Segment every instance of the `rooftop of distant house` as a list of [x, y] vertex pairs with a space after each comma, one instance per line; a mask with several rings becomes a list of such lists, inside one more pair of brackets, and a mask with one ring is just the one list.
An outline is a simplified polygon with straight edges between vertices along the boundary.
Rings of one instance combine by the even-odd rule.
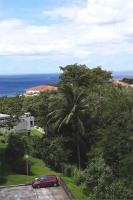
[[0, 113], [0, 119], [6, 119], [10, 118], [10, 115]]
[[125, 83], [126, 82], [115, 80], [117, 81], [113, 81], [112, 83], [114, 86], [118, 86], [130, 88], [133, 88], [133, 84]]
[[50, 91], [57, 90], [57, 87], [56, 86], [46, 85], [39, 85], [41, 86], [31, 87], [33, 88], [28, 88], [26, 91], [26, 93], [35, 92], [41, 92]]

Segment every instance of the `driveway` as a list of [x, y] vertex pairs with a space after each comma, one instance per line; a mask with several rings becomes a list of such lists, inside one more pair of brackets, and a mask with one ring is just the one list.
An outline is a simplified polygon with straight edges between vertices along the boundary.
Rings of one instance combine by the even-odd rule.
[[20, 187], [15, 187], [0, 189], [0, 200], [70, 200], [68, 196], [64, 190], [61, 186], [57, 187], [42, 188], [38, 189], [33, 189], [32, 186], [18, 186]]

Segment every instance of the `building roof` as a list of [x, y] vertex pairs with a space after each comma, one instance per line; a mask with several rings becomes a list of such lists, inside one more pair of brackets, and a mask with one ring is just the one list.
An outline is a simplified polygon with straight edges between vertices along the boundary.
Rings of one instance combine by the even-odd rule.
[[5, 114], [1, 114], [0, 112], [0, 119], [5, 119], [10, 118], [10, 115]]
[[57, 90], [57, 87], [49, 85], [41, 85], [39, 86], [33, 87], [26, 90], [26, 93], [35, 92], [41, 92], [48, 91]]
[[115, 80], [117, 81], [113, 81], [112, 84], [115, 86], [119, 86], [133, 89], [133, 84], [126, 83], [121, 81]]
[[115, 86], [130, 87], [131, 85], [130, 84], [120, 81], [114, 81], [111, 83]]

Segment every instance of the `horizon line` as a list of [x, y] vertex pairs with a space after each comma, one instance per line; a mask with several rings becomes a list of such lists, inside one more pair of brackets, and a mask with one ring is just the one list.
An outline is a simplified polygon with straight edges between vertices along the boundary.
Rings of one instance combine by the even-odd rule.
[[[45, 72], [47, 73], [43, 72], [41, 73], [11, 73], [7, 74], [3, 73], [5, 74], [0, 74], [0, 76], [8, 76], [21, 75], [44, 75], [47, 74], [45, 75], [50, 74], [60, 74], [63, 72], [51, 72], [53, 73], [49, 72]], [[109, 71], [113, 73], [117, 73], [121, 72], [122, 74], [122, 72], [126, 73], [133, 72], [133, 70], [111, 70], [113, 71], [109, 70], [107, 70], [105, 71]]]

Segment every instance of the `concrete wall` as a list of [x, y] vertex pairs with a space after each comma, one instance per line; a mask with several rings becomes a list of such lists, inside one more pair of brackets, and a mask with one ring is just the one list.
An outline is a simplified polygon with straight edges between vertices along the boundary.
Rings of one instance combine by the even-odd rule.
[[24, 115], [20, 117], [18, 121], [16, 126], [14, 126], [12, 130], [7, 130], [9, 129], [7, 128], [0, 128], [0, 132], [3, 132], [4, 133], [8, 131], [8, 132], [11, 131], [10, 132], [12, 131], [16, 133], [18, 132], [19, 133], [24, 132], [32, 130], [30, 129], [34, 127], [34, 117], [29, 114], [31, 113], [25, 113]]

